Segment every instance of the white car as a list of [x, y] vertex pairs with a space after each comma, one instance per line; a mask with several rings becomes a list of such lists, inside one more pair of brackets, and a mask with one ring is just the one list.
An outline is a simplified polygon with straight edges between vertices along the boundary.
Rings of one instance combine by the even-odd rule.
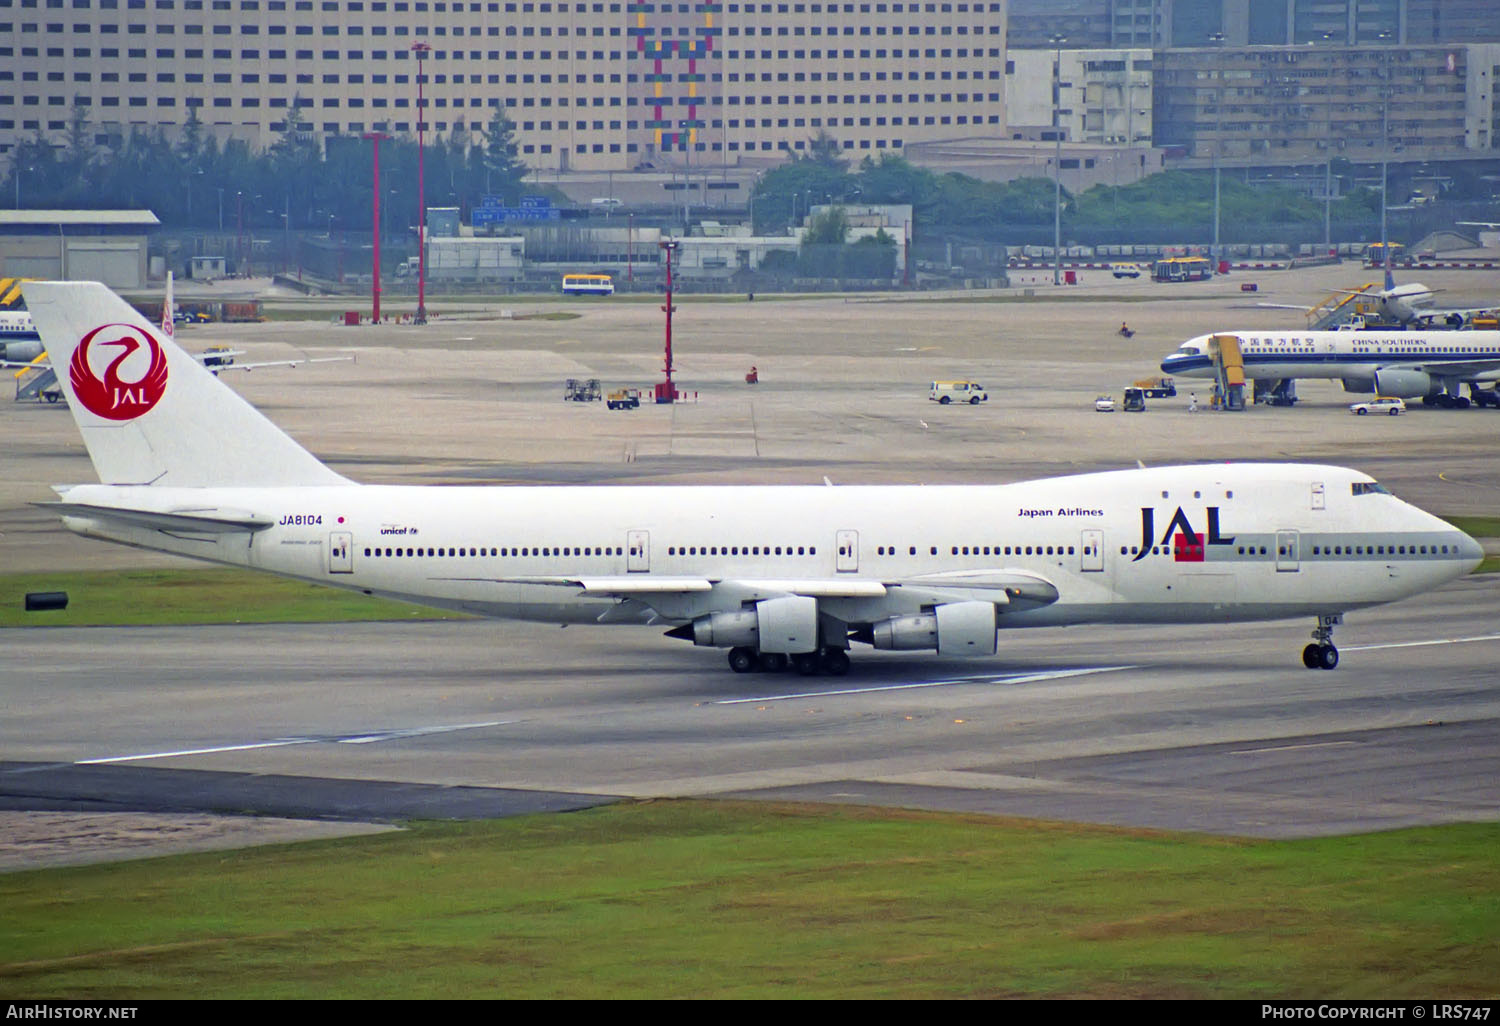
[[1115, 412], [1115, 400], [1109, 396], [1099, 396], [1095, 401], [1094, 407], [1097, 412]]
[[1352, 404], [1349, 407], [1352, 413], [1362, 416], [1372, 413], [1383, 413], [1393, 416], [1404, 413], [1406, 409], [1406, 405], [1400, 397], [1378, 397], [1371, 400]]
[[1129, 263], [1117, 263], [1111, 265], [1112, 274], [1116, 279], [1127, 278], [1139, 278], [1141, 271], [1139, 264]]

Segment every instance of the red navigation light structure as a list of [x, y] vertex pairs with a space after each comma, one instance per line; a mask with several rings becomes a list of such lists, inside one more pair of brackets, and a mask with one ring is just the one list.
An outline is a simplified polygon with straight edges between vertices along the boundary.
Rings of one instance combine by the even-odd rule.
[[430, 44], [419, 42], [412, 45], [411, 49], [418, 62], [417, 84], [418, 88], [417, 111], [418, 151], [418, 213], [417, 232], [418, 254], [418, 299], [414, 322], [419, 325], [427, 324], [425, 301], [425, 258], [426, 254], [425, 237], [424, 147], [425, 105], [423, 97], [424, 71], [423, 62], [431, 50]]
[[673, 367], [672, 344], [672, 317], [674, 310], [672, 299], [672, 255], [681, 246], [678, 240], [664, 240], [659, 242], [659, 246], [666, 254], [666, 285], [665, 290], [666, 302], [661, 308], [665, 313], [665, 380], [655, 387], [655, 402], [660, 403], [671, 403], [675, 401], [676, 392], [672, 377]]
[[379, 323], [381, 314], [380, 309], [381, 288], [380, 281], [380, 199], [379, 144], [381, 140], [391, 138], [383, 132], [364, 132], [361, 137], [372, 141], [373, 165], [372, 237], [373, 242], [372, 285], [372, 323]]

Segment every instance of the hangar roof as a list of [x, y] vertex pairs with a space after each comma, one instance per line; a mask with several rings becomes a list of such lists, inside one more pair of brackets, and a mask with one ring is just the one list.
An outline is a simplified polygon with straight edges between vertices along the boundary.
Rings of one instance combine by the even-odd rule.
[[99, 226], [112, 228], [131, 227], [147, 229], [159, 226], [161, 221], [150, 210], [0, 210], [0, 230], [66, 226]]

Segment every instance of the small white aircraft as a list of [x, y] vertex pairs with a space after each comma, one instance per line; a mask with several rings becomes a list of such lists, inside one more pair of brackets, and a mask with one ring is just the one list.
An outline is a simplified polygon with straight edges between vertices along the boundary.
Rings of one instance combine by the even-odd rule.
[[30, 314], [23, 310], [0, 310], [0, 365], [24, 365], [42, 354], [43, 347]]
[[958, 656], [993, 656], [999, 629], [1098, 623], [1214, 623], [1316, 616], [1317, 627], [1302, 659], [1309, 668], [1334, 669], [1339, 659], [1331, 634], [1345, 612], [1422, 593], [1469, 573], [1483, 557], [1477, 542], [1447, 523], [1397, 498], [1364, 473], [1339, 467], [1292, 464], [1203, 465], [1114, 471], [999, 486], [443, 487], [358, 485], [326, 467], [99, 283], [27, 283], [26, 296], [101, 483], [58, 487], [53, 508], [77, 534], [449, 609], [551, 624], [664, 624], [670, 637], [727, 649], [731, 669], [847, 673], [850, 642]]
[[[1462, 327], [1471, 317], [1495, 312], [1496, 306], [1473, 308], [1434, 308], [1432, 304], [1438, 291], [1418, 282], [1395, 285], [1391, 270], [1385, 269], [1384, 289], [1371, 291], [1348, 289], [1335, 289], [1337, 293], [1352, 296], [1359, 296], [1374, 302], [1375, 311], [1381, 322], [1394, 325], [1435, 325], [1441, 322], [1451, 328]], [[1296, 309], [1308, 314], [1315, 308], [1290, 304], [1259, 303], [1261, 307], [1276, 309]]]
[[[1238, 341], [1246, 377], [1255, 380], [1258, 390], [1282, 389], [1299, 378], [1340, 379], [1346, 392], [1421, 399], [1431, 405], [1464, 409], [1472, 404], [1500, 406], [1500, 394], [1491, 386], [1500, 381], [1500, 331], [1396, 330], [1342, 331], [1292, 330], [1219, 332], [1190, 339], [1160, 361], [1163, 373], [1190, 378], [1215, 378], [1214, 337], [1228, 335]], [[1468, 398], [1460, 393], [1466, 383], [1472, 392]]]

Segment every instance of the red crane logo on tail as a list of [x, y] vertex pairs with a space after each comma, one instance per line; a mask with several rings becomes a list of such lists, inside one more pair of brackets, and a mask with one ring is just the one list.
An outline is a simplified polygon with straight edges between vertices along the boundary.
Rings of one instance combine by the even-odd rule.
[[[94, 329], [81, 340], [70, 361], [70, 380], [77, 399], [91, 412], [108, 420], [125, 421], [135, 419], [152, 409], [163, 395], [167, 380], [167, 362], [160, 344], [148, 333], [130, 324], [107, 324]], [[119, 368], [130, 356], [143, 347], [150, 353], [149, 366], [138, 380], [122, 381]], [[101, 379], [94, 371], [90, 358], [90, 350], [96, 344], [102, 347], [117, 347], [121, 352], [111, 360]]]

